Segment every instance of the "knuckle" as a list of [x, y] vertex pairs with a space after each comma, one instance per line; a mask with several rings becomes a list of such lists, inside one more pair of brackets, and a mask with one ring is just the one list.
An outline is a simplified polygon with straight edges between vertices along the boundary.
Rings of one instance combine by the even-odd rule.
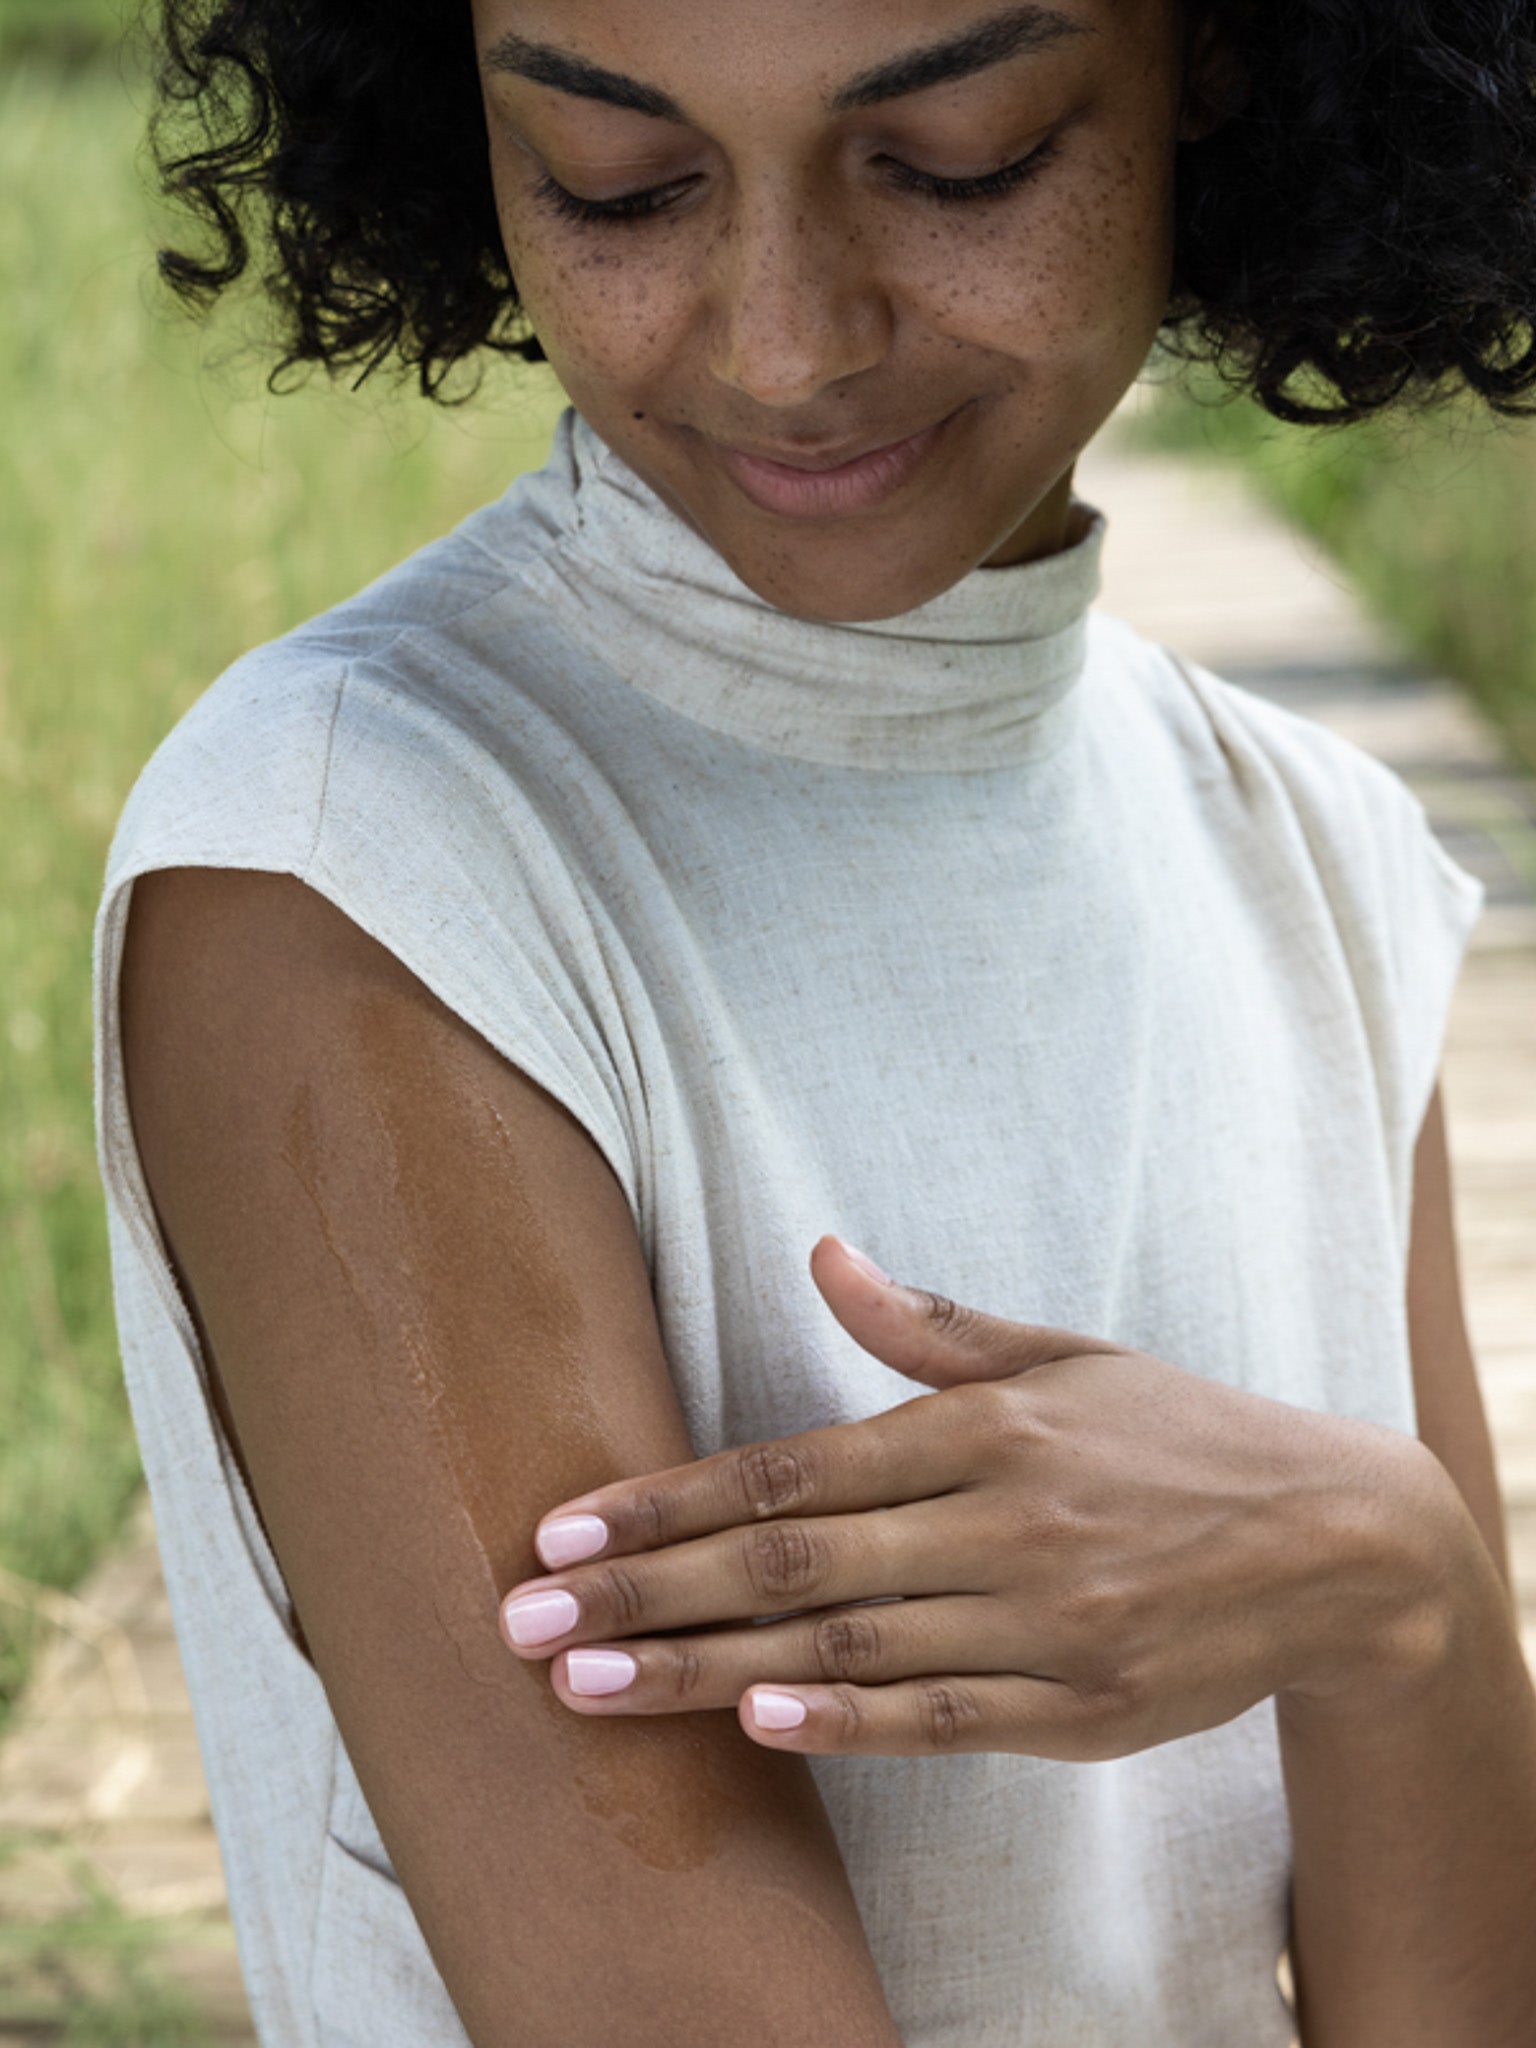
[[604, 1569], [594, 1582], [594, 1589], [599, 1610], [621, 1630], [631, 1629], [638, 1624], [644, 1611], [644, 1588], [640, 1577], [627, 1563], [615, 1562]]
[[628, 1498], [626, 1518], [631, 1525], [626, 1535], [635, 1539], [641, 1548], [664, 1548], [678, 1539], [676, 1499], [663, 1488], [641, 1487]]
[[1127, 1661], [1120, 1664], [1112, 1675], [1111, 1682], [1119, 1720], [1132, 1730], [1137, 1729], [1152, 1711], [1155, 1703], [1155, 1694], [1145, 1669], [1136, 1663]]
[[704, 1674], [704, 1661], [698, 1650], [683, 1642], [675, 1651], [672, 1676], [674, 1693], [678, 1699], [687, 1699], [697, 1691]]
[[1054, 1560], [1058, 1576], [1068, 1579], [1062, 1597], [1064, 1612], [1070, 1616], [1076, 1603], [1081, 1603], [1085, 1618], [1091, 1617], [1093, 1626], [1103, 1626], [1110, 1598], [1110, 1588], [1093, 1567], [1084, 1568], [1082, 1559], [1093, 1554], [1094, 1541], [1100, 1532], [1099, 1517], [1091, 1507], [1083, 1507], [1053, 1489], [1042, 1489], [1028, 1504], [1030, 1515], [1028, 1541], [1037, 1555]]
[[823, 1615], [814, 1625], [812, 1637], [813, 1652], [820, 1677], [826, 1680], [867, 1680], [878, 1674], [882, 1652], [881, 1635], [877, 1623], [864, 1611], [833, 1612]]
[[813, 1490], [813, 1462], [809, 1454], [780, 1442], [754, 1444], [743, 1447], [736, 1458], [738, 1488], [749, 1512], [755, 1516], [780, 1513], [809, 1506]]
[[1144, 1674], [1126, 1661], [1106, 1661], [1078, 1675], [1073, 1684], [1080, 1720], [1098, 1755], [1110, 1756], [1126, 1753], [1137, 1746], [1134, 1737], [1136, 1727], [1151, 1707], [1150, 1690]]
[[840, 1684], [830, 1688], [829, 1701], [833, 1715], [833, 1723], [827, 1732], [831, 1746], [839, 1748], [856, 1748], [863, 1732], [865, 1718], [856, 1689]]
[[1080, 1519], [1052, 1492], [1017, 1485], [1009, 1490], [1001, 1508], [1005, 1537], [1012, 1549], [1038, 1566], [1049, 1567], [1050, 1596], [1057, 1620], [1071, 1631], [1092, 1634], [1098, 1613], [1092, 1590], [1084, 1581], [1078, 1548], [1085, 1532]]
[[744, 1568], [750, 1585], [757, 1596], [771, 1601], [813, 1593], [827, 1572], [823, 1544], [805, 1524], [780, 1522], [749, 1529], [744, 1536]]
[[920, 1288], [912, 1290], [918, 1297], [921, 1312], [936, 1334], [946, 1337], [963, 1338], [976, 1319], [975, 1311], [936, 1292]]
[[1038, 1425], [1020, 1388], [1007, 1382], [992, 1380], [966, 1383], [964, 1391], [974, 1412], [974, 1425], [979, 1440], [985, 1449], [1006, 1452], [1035, 1441], [1039, 1434]]
[[[1121, 1580], [1100, 1569], [1079, 1574], [1060, 1592], [1057, 1611], [1059, 1621], [1088, 1649], [1087, 1654], [1097, 1656], [1100, 1646], [1123, 1642], [1132, 1619], [1128, 1589]], [[1061, 1541], [1070, 1540], [1070, 1531], [1063, 1531]]]
[[924, 1740], [935, 1749], [950, 1749], [978, 1728], [982, 1719], [980, 1704], [971, 1689], [949, 1681], [931, 1680], [920, 1683], [918, 1694], [919, 1719]]

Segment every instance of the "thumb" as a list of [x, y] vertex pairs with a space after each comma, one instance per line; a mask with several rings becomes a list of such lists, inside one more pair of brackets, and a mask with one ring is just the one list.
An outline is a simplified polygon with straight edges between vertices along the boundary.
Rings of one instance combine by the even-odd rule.
[[889, 1366], [935, 1387], [1012, 1376], [1044, 1364], [1086, 1355], [1128, 1352], [1129, 1348], [1060, 1328], [1019, 1323], [987, 1314], [931, 1291], [893, 1282], [872, 1260], [835, 1235], [826, 1234], [813, 1247], [810, 1263], [813, 1280], [839, 1323], [865, 1349]]

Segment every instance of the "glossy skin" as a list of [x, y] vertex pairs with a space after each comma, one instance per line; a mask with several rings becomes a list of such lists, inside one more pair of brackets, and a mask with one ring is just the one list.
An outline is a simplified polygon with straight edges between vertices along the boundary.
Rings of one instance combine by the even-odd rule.
[[[891, 617], [935, 595], [982, 562], [1000, 566], [1054, 551], [1068, 542], [1072, 464], [1143, 365], [1166, 304], [1171, 262], [1174, 144], [1211, 126], [1204, 85], [1215, 60], [1204, 42], [1185, 88], [1182, 23], [1167, 0], [1063, 0], [1073, 32], [958, 78], [832, 115], [825, 104], [840, 88], [904, 54], [948, 41], [999, 11], [954, 0], [896, 0], [829, 7], [820, 0], [772, 0], [733, 12], [723, 35], [719, 0], [678, 0], [643, 10], [604, 0], [474, 0], [492, 162], [504, 241], [523, 302], [569, 396], [600, 435], [763, 596], [786, 611], [826, 620]], [[948, 419], [937, 447], [897, 491], [863, 509], [802, 517], [765, 509], [743, 490], [722, 450], [782, 451], [801, 460], [890, 443]], [[494, 60], [509, 38], [557, 49], [670, 97], [687, 122], [614, 106], [506, 69]], [[908, 173], [973, 180], [1044, 146], [1052, 151], [1026, 180], [1001, 196], [942, 200], [909, 187]], [[646, 218], [599, 222], [570, 219], [538, 191], [545, 176], [589, 203], [666, 190], [669, 204]]]
[[287, 875], [181, 868], [135, 882], [120, 999], [126, 1084], [145, 1177], [215, 1388], [369, 1807], [475, 2048], [707, 2048], [750, 2039], [775, 2048], [900, 2048], [831, 1829], [804, 1760], [754, 1745], [728, 1713], [596, 1727], [576, 1716], [499, 1639], [497, 1596], [538, 1566], [532, 1531], [550, 1496], [685, 1460], [692, 1450], [661, 1345], [643, 1256], [620, 1184], [582, 1127], [326, 900]]

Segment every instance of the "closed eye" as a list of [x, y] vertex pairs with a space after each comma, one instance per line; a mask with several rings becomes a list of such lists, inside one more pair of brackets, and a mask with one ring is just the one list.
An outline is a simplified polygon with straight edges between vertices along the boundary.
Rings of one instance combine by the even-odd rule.
[[586, 223], [613, 223], [634, 221], [661, 212], [696, 181], [692, 178], [603, 201], [588, 200], [570, 192], [547, 173], [533, 188], [534, 197], [562, 217]]
[[946, 203], [962, 202], [1002, 197], [1022, 186], [1057, 153], [1053, 138], [1039, 145], [1024, 157], [985, 175], [960, 179], [943, 178], [918, 170], [895, 159], [883, 159], [887, 176], [893, 184]]
[[[900, 190], [913, 192], [941, 203], [962, 203], [1002, 198], [1023, 186], [1057, 153], [1053, 137], [1023, 157], [988, 174], [959, 179], [936, 176], [889, 157], [879, 159], [886, 181]], [[695, 176], [603, 201], [589, 200], [570, 192], [547, 173], [534, 188], [534, 197], [562, 217], [587, 224], [631, 223], [662, 213], [697, 182]]]

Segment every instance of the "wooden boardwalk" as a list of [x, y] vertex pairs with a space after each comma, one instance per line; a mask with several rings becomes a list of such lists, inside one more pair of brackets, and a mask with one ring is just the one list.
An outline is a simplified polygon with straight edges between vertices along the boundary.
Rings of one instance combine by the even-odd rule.
[[[1165, 458], [1130, 457], [1109, 449], [1091, 451], [1079, 470], [1079, 490], [1110, 514], [1104, 605], [1185, 654], [1341, 730], [1384, 759], [1419, 792], [1447, 849], [1489, 884], [1489, 905], [1468, 957], [1450, 1019], [1444, 1075], [1468, 1319], [1496, 1439], [1529, 1652], [1536, 1664], [1536, 785], [1507, 764], [1494, 737], [1458, 692], [1413, 668], [1366, 620], [1331, 568], [1261, 507], [1233, 475]], [[66, 2008], [97, 1980], [62, 1947], [10, 1938], [77, 1911], [86, 1887], [72, 1864], [85, 1861], [126, 1915], [156, 1930], [155, 1972], [186, 1993], [213, 2042], [253, 2042], [192, 1724], [145, 1501], [123, 1543], [60, 1615], [62, 1625], [0, 1756], [0, 1838], [17, 1850], [0, 1867], [0, 2048], [59, 2040]]]

